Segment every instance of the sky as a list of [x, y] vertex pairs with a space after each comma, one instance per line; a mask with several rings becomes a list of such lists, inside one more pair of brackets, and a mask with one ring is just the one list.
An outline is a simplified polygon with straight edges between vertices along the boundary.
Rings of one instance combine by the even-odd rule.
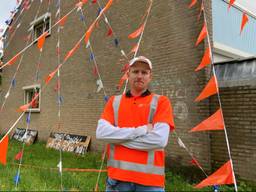
[[0, 6], [0, 28], [2, 28], [5, 26], [5, 22], [8, 18], [9, 20], [10, 15], [10, 11], [14, 9], [16, 5], [16, 0], [0, 0], [1, 1]]

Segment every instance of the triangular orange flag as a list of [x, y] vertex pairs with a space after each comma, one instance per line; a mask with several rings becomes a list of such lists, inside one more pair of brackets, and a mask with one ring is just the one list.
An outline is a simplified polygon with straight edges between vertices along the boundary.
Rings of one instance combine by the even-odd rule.
[[4, 165], [6, 165], [7, 159], [6, 161], [7, 157], [8, 145], [8, 139], [9, 141], [8, 136], [7, 134], [4, 139], [1, 141], [0, 146], [0, 163]]
[[56, 69], [45, 78], [45, 83], [48, 84], [55, 75], [61, 66], [63, 64], [60, 64]]
[[32, 103], [27, 103], [27, 104], [20, 106], [17, 110], [17, 112], [24, 112], [28, 110], [31, 104]]
[[81, 40], [79, 40], [75, 45], [66, 55], [64, 59], [64, 63], [69, 57], [71, 57], [74, 53], [80, 46]]
[[32, 98], [31, 102], [30, 103], [32, 107], [33, 107], [37, 106], [38, 102], [39, 93], [35, 93], [33, 97]]
[[82, 4], [86, 4], [88, 0], [83, 0], [79, 2], [76, 4], [76, 7], [80, 8], [84, 5]]
[[198, 71], [205, 67], [211, 63], [210, 51], [210, 47], [208, 47], [205, 51], [204, 55], [199, 66], [194, 70], [197, 71]]
[[206, 119], [196, 126], [189, 131], [192, 132], [201, 131], [218, 130], [223, 130], [224, 128], [224, 122], [222, 116], [222, 110], [220, 109], [218, 109], [215, 113]]
[[92, 32], [95, 26], [102, 15], [109, 9], [113, 2], [113, 0], [109, 0], [105, 7], [104, 7], [96, 19], [90, 26], [87, 31], [86, 31], [84, 40], [86, 45], [87, 45], [88, 42]]
[[67, 19], [68, 15], [63, 16], [59, 21], [58, 20], [56, 24], [59, 24], [60, 26], [64, 26], [65, 23]]
[[86, 45], [87, 45], [88, 42], [92, 32], [95, 26], [96, 22], [93, 22], [87, 31], [86, 31], [84, 40]]
[[103, 9], [101, 13], [100, 12], [101, 15], [109, 9], [113, 2], [113, 0], [109, 0], [105, 7]]
[[189, 8], [192, 8], [197, 2], [197, 0], [192, 0], [189, 6]]
[[230, 0], [229, 2], [228, 9], [228, 11], [233, 4], [234, 4], [235, 0]]
[[19, 53], [17, 54], [13, 57], [11, 57], [13, 58], [9, 60], [6, 65], [13, 65], [17, 59], [20, 55]]
[[240, 30], [240, 36], [242, 32], [249, 19], [247, 15], [245, 14], [247, 13], [243, 13], [242, 18], [242, 20]]
[[48, 35], [48, 32], [44, 32], [38, 39], [37, 46], [39, 50], [41, 50], [44, 44], [46, 36]]
[[128, 36], [129, 39], [133, 39], [138, 37], [143, 31], [144, 29], [145, 23], [143, 23], [139, 28]]
[[218, 185], [229, 184], [233, 184], [234, 182], [233, 176], [232, 173], [231, 161], [230, 160], [227, 162], [215, 172], [202, 181], [197, 185], [196, 184], [195, 188], [201, 188], [207, 186]]
[[119, 90], [122, 86], [125, 80], [129, 79], [128, 78], [127, 72], [125, 72], [123, 76], [121, 78], [119, 82], [118, 88]]
[[204, 25], [198, 37], [196, 44], [196, 47], [203, 39], [204, 41], [204, 39], [207, 35], [207, 30], [205, 22]]
[[197, 102], [202, 100], [208, 97], [217, 93], [218, 93], [218, 89], [217, 86], [214, 75], [209, 81], [208, 83], [200, 94], [195, 100]]

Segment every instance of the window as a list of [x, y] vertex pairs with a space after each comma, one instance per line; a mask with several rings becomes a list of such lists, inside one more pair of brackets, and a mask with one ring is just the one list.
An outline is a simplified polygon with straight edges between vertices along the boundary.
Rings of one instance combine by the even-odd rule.
[[[29, 86], [23, 87], [24, 93], [24, 104], [30, 103], [33, 99], [34, 99], [34, 100], [30, 106], [28, 111], [35, 112], [40, 112], [40, 101], [41, 97], [40, 96], [40, 85], [33, 85]], [[34, 98], [36, 94], [39, 94], [37, 98], [35, 100]]]
[[31, 27], [30, 30], [33, 30], [33, 40], [37, 39], [37, 38], [45, 32], [49, 30], [48, 34], [50, 34], [50, 29], [49, 31], [51, 24], [51, 14], [47, 12], [47, 13], [41, 16], [32, 22], [30, 24]]

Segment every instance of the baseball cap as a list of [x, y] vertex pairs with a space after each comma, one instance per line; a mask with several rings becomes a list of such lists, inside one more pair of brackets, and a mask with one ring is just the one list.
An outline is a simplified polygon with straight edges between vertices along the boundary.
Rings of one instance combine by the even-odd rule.
[[152, 70], [152, 65], [151, 61], [147, 58], [143, 56], [140, 56], [136, 57], [131, 60], [130, 59], [129, 65], [130, 67], [135, 63], [139, 61], [143, 62], [148, 64], [150, 69]]

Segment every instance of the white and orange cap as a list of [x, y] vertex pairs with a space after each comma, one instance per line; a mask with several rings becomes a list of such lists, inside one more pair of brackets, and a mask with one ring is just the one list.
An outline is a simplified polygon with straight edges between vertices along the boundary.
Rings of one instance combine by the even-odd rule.
[[136, 57], [131, 60], [130, 59], [129, 65], [130, 67], [135, 63], [139, 61], [143, 62], [147, 64], [148, 64], [148, 65], [151, 71], [152, 69], [152, 65], [151, 61], [147, 58], [143, 56], [139, 56], [137, 57]]

